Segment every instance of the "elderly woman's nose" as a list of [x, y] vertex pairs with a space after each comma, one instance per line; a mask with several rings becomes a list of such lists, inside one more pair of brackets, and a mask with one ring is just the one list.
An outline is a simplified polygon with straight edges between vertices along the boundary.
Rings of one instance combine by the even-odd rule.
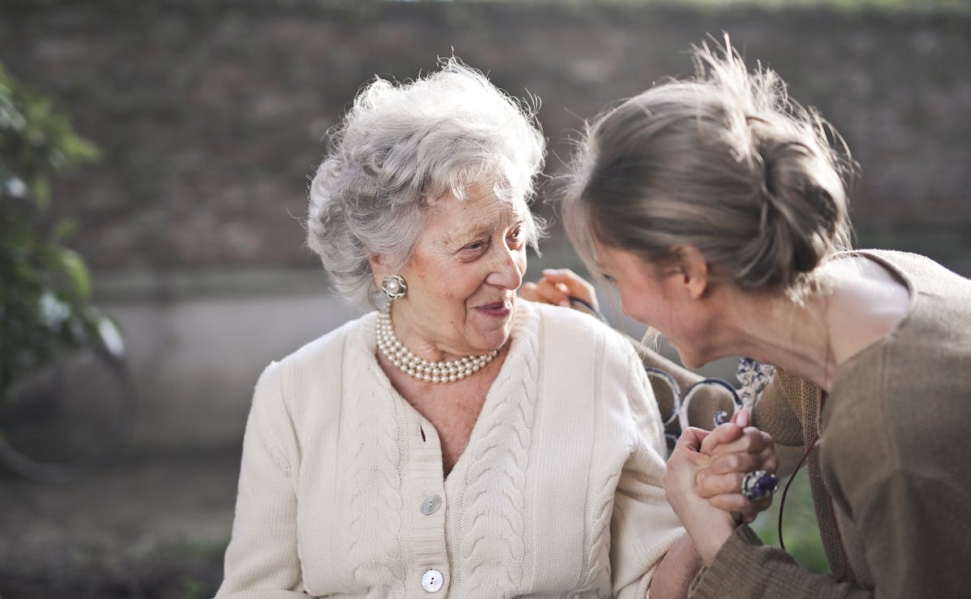
[[519, 288], [522, 283], [523, 277], [523, 271], [520, 266], [519, 251], [509, 249], [508, 247], [499, 246], [495, 248], [491, 271], [486, 279], [488, 283], [512, 290]]

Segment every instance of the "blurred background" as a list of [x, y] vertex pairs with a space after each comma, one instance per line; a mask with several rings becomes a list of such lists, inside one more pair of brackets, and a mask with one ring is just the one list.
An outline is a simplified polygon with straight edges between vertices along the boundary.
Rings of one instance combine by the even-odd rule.
[[[126, 344], [125, 360], [137, 395], [137, 412], [124, 424], [130, 442], [108, 466], [60, 485], [28, 481], [9, 472], [0, 475], [0, 597], [206, 597], [213, 593], [221, 575], [221, 556], [229, 537], [241, 438], [253, 385], [264, 365], [364, 311], [336, 300], [314, 255], [305, 247], [302, 225], [308, 181], [326, 148], [325, 132], [337, 123], [361, 85], [376, 75], [402, 80], [435, 68], [439, 57], [457, 56], [513, 95], [541, 98], [539, 117], [549, 141], [548, 175], [561, 171], [571, 152], [569, 141], [601, 109], [670, 76], [692, 74], [689, 47], [726, 32], [751, 65], [759, 61], [780, 73], [794, 98], [819, 110], [843, 135], [862, 171], [851, 198], [858, 246], [902, 249], [926, 254], [967, 277], [971, 272], [971, 0], [810, 0], [665, 2], [646, 0], [423, 1], [227, 0], [1, 0], [0, 5], [0, 60], [10, 78], [50, 104], [89, 145], [74, 153], [52, 150], [46, 188], [24, 178], [28, 192], [3, 196], [49, 196], [31, 217], [40, 231], [67, 222], [57, 245], [75, 250], [89, 271], [90, 301], [117, 322]], [[568, 246], [553, 209], [542, 196], [534, 208], [554, 223], [542, 257], [531, 256], [529, 280], [548, 265], [583, 269]], [[811, 506], [795, 493], [785, 519], [798, 545], [804, 528], [812, 545]], [[732, 379], [733, 360], [711, 364], [705, 374]], [[604, 304], [613, 323], [634, 335], [640, 330]], [[771, 541], [772, 521], [760, 528]]]

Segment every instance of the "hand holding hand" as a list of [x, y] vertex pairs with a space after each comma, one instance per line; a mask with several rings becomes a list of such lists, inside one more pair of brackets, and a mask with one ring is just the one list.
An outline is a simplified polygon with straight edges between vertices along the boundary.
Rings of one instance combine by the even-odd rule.
[[707, 499], [712, 505], [735, 514], [738, 521], [747, 523], [753, 521], [758, 514], [772, 506], [772, 493], [754, 502], [744, 496], [742, 488], [746, 475], [760, 470], [773, 475], [779, 466], [771, 436], [750, 425], [750, 411], [744, 408], [734, 416], [731, 422], [716, 427], [702, 442], [700, 452], [710, 457], [710, 462], [699, 470], [696, 481], [696, 491], [699, 497]]
[[736, 525], [731, 513], [717, 507], [696, 492], [696, 481], [698, 474], [712, 463], [712, 457], [701, 452], [704, 441], [713, 433], [697, 428], [688, 428], [683, 432], [667, 462], [667, 467], [663, 480], [667, 499], [691, 537], [693, 542], [704, 562], [710, 564], [724, 543], [731, 535]]

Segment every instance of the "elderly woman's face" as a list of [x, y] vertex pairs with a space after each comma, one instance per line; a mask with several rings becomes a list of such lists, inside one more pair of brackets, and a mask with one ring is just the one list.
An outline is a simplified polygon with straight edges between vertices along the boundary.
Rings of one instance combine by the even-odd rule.
[[395, 301], [392, 314], [397, 334], [403, 343], [427, 359], [441, 359], [449, 356], [480, 354], [502, 347], [509, 338], [517, 292], [526, 268], [525, 238], [524, 229], [530, 214], [524, 200], [505, 201], [496, 197], [491, 185], [471, 185], [463, 202], [448, 194], [430, 203], [427, 222], [412, 257], [400, 273], [407, 282], [408, 290], [405, 298]]

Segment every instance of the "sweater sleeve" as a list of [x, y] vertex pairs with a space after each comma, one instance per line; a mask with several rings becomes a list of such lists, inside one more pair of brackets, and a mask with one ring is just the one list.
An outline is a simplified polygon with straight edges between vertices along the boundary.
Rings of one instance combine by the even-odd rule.
[[618, 599], [647, 598], [652, 576], [657, 565], [669, 548], [686, 533], [666, 500], [662, 482], [665, 466], [661, 453], [664, 449], [663, 427], [649, 382], [639, 361], [635, 360], [630, 365], [627, 390], [631, 413], [632, 448], [630, 455], [621, 472], [615, 494], [611, 527], [611, 553], [613, 596]]
[[873, 592], [847, 583], [837, 583], [827, 575], [815, 574], [803, 568], [788, 554], [779, 548], [763, 546], [758, 536], [747, 525], [741, 525], [723, 546], [710, 566], [704, 569], [693, 582], [689, 595], [690, 599], [760, 599], [815, 599], [819, 598], [868, 599], [874, 597]]
[[[837, 583], [830, 576], [812, 573], [801, 566], [786, 552], [776, 547], [764, 546], [758, 536], [747, 526], [740, 526], [717, 554], [715, 560], [696, 577], [689, 595], [692, 599], [723, 598], [807, 599], [816, 597], [865, 599], [874, 596], [873, 592], [849, 583]], [[773, 436], [780, 465], [780, 473], [789, 475], [804, 452], [803, 425], [793, 407], [793, 401], [815, 391], [808, 382], [777, 369], [775, 377], [762, 393], [753, 415], [753, 424]]]
[[300, 562], [297, 546], [297, 501], [292, 473], [292, 458], [295, 453], [295, 441], [292, 424], [285, 408], [282, 365], [275, 363], [267, 367], [258, 381], [244, 436], [241, 467], [232, 536], [225, 558], [224, 580], [217, 594], [219, 599], [289, 599], [304, 596]]
[[786, 375], [779, 370], [762, 392], [754, 408], [752, 424], [772, 436], [779, 461], [779, 476], [787, 476], [791, 474], [805, 450], [805, 441], [803, 437], [802, 425], [797, 414], [793, 411], [790, 397], [786, 387], [783, 383]]

